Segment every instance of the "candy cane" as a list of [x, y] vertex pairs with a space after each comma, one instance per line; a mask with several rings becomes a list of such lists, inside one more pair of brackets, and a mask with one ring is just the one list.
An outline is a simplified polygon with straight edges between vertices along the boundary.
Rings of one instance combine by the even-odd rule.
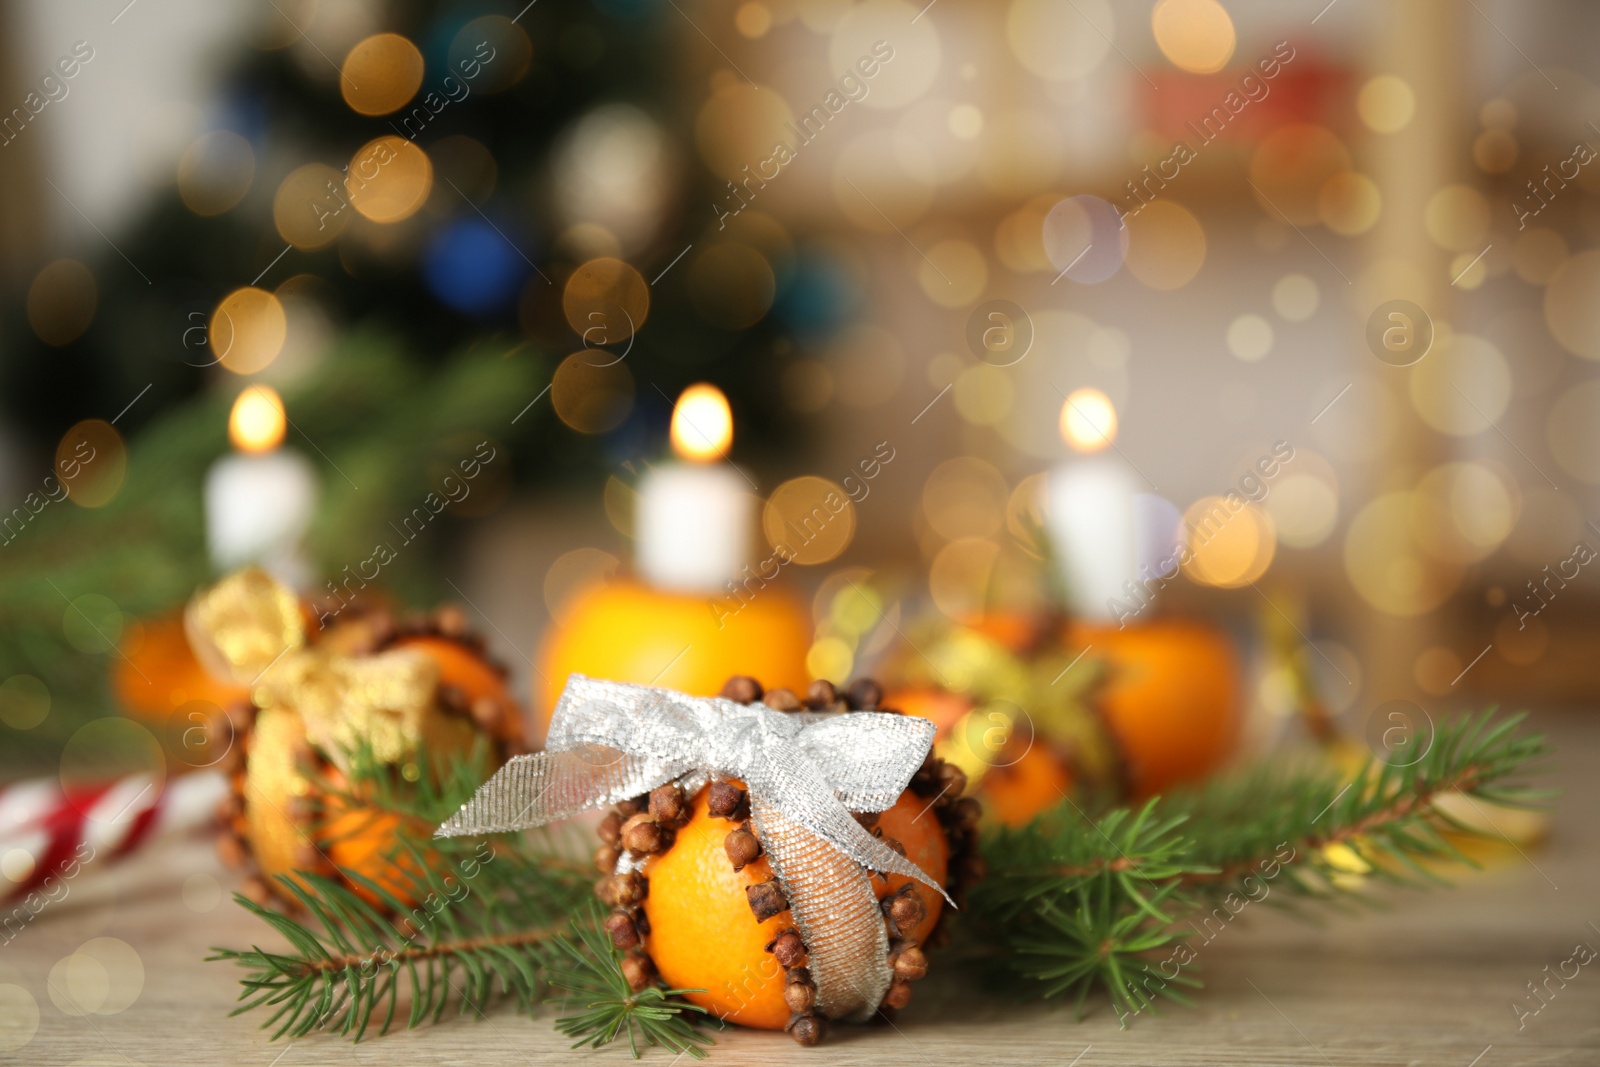
[[49, 878], [97, 857], [118, 858], [155, 839], [185, 833], [212, 824], [217, 804], [229, 790], [227, 778], [219, 771], [203, 771], [162, 781], [148, 774], [136, 774], [94, 787], [63, 790], [56, 779], [35, 779], [0, 788], [0, 900], [14, 899], [42, 885]]

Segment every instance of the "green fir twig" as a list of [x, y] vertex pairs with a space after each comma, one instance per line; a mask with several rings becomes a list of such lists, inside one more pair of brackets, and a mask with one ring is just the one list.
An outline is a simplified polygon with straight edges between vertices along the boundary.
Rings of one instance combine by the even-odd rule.
[[[1022, 828], [996, 830], [984, 842], [991, 876], [973, 893], [977, 951], [1002, 967], [1025, 989], [1045, 998], [1073, 996], [1080, 1014], [1089, 995], [1105, 993], [1122, 1022], [1165, 999], [1187, 1002], [1186, 990], [1200, 987], [1189, 939], [1201, 931], [1194, 921], [1225, 924], [1251, 904], [1349, 906], [1371, 900], [1363, 891], [1370, 880], [1421, 887], [1444, 881], [1427, 863], [1470, 862], [1440, 832], [1447, 828], [1466, 830], [1433, 804], [1447, 793], [1504, 806], [1538, 807], [1551, 796], [1516, 783], [1515, 776], [1548, 752], [1542, 738], [1517, 733], [1521, 715], [1495, 721], [1491, 712], [1440, 727], [1425, 754], [1409, 765], [1373, 764], [1347, 782], [1320, 768], [1273, 766], [1192, 792], [1090, 815], [1068, 802]], [[1363, 874], [1353, 878], [1351, 856]]]
[[705, 1056], [704, 1049], [713, 1039], [691, 1023], [685, 1012], [705, 1013], [705, 1009], [676, 998], [705, 990], [665, 989], [653, 985], [634, 992], [621, 968], [622, 954], [615, 949], [601, 925], [604, 915], [597, 902], [590, 901], [588, 915], [570, 927], [577, 938], [562, 936], [555, 943], [565, 956], [566, 966], [552, 974], [552, 983], [565, 994], [566, 1007], [576, 1010], [555, 1020], [558, 1031], [576, 1039], [572, 1047], [601, 1047], [625, 1033], [634, 1058], [641, 1056], [641, 1047], [661, 1047], [681, 1055], [686, 1052], [697, 1059]]

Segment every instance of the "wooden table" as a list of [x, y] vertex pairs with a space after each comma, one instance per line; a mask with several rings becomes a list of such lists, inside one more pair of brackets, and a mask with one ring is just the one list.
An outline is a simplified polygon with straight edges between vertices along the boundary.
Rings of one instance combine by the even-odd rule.
[[[1122, 1030], [1103, 1002], [1080, 1024], [1067, 1011], [999, 1002], [935, 969], [896, 1026], [842, 1027], [820, 1049], [802, 1050], [780, 1035], [730, 1031], [717, 1037], [712, 1063], [925, 1065], [1024, 1064], [1094, 1067], [1116, 1064], [1491, 1067], [1523, 1064], [1600, 1066], [1600, 960], [1582, 968], [1519, 1033], [1512, 1001], [1529, 1003], [1527, 986], [1570, 957], [1577, 942], [1600, 945], [1600, 719], [1546, 714], [1536, 722], [1557, 744], [1553, 782], [1563, 789], [1550, 841], [1521, 855], [1508, 845], [1486, 871], [1465, 874], [1454, 891], [1393, 894], [1393, 910], [1309, 927], [1265, 908], [1252, 910], [1199, 951], [1205, 986], [1194, 1009], [1171, 1006]], [[22, 986], [38, 1005], [38, 1031], [24, 1046], [0, 1053], [0, 1064], [227, 1064], [231, 1067], [573, 1063], [584, 1057], [627, 1063], [626, 1048], [574, 1054], [550, 1025], [548, 1008], [531, 1020], [507, 1008], [491, 1009], [487, 1019], [450, 1018], [443, 1026], [350, 1044], [326, 1037], [269, 1044], [250, 1018], [226, 1018], [237, 989], [233, 967], [200, 962], [210, 946], [271, 942], [266, 930], [225, 899], [231, 882], [203, 841], [161, 847], [113, 871], [90, 875], [0, 952], [0, 982]], [[136, 950], [144, 971], [142, 990], [130, 1007], [113, 1015], [68, 1016], [52, 1002], [46, 981], [57, 962], [98, 936], [119, 938]], [[17, 991], [0, 989], [0, 1048], [28, 1023]], [[657, 1051], [646, 1058], [665, 1065], [673, 1058]]]

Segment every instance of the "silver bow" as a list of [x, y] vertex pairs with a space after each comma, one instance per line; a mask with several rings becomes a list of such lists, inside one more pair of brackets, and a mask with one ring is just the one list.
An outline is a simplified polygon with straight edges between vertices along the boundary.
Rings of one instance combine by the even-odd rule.
[[440, 837], [524, 829], [638, 796], [671, 781], [684, 785], [691, 795], [712, 778], [739, 778], [749, 787], [752, 827], [789, 902], [796, 927], [807, 948], [819, 1005], [829, 1017], [871, 1016], [890, 984], [887, 930], [867, 871], [899, 873], [944, 892], [922, 869], [866, 831], [849, 813], [883, 811], [895, 803], [930, 750], [936, 726], [926, 719], [887, 714], [782, 713], [760, 704], [744, 705], [722, 698], [699, 698], [663, 689], [597, 680], [572, 674], [554, 712], [545, 752], [512, 758], [435, 835]]

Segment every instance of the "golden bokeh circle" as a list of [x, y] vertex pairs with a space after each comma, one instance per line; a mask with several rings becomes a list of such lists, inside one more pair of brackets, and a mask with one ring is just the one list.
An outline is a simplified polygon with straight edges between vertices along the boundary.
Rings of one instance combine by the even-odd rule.
[[[741, 81], [724, 86], [713, 93], [700, 108], [695, 121], [695, 137], [701, 156], [714, 174], [727, 181], [744, 178], [743, 171], [748, 165], [755, 176], [749, 190], [758, 191], [763, 164], [767, 173], [787, 165], [786, 158], [792, 160], [795, 137], [787, 128], [794, 116], [787, 102], [773, 89]], [[735, 188], [725, 185], [715, 191], [723, 210], [738, 211], [745, 203]], [[779, 144], [786, 146], [787, 152], [774, 155], [774, 147]]]
[[1480, 169], [1489, 174], [1501, 174], [1510, 170], [1516, 163], [1520, 153], [1519, 142], [1513, 134], [1502, 130], [1484, 130], [1474, 141], [1472, 151], [1474, 161]]
[[763, 37], [770, 29], [773, 22], [772, 12], [766, 5], [755, 0], [748, 0], [739, 6], [734, 15], [735, 29], [744, 37], [753, 39]]
[[1546, 418], [1546, 438], [1550, 453], [1561, 468], [1572, 477], [1587, 484], [1600, 486], [1600, 381], [1589, 380], [1575, 385], [1563, 392], [1552, 405]]
[[1245, 313], [1233, 319], [1226, 332], [1227, 347], [1233, 356], [1243, 362], [1256, 362], [1266, 357], [1273, 350], [1274, 332], [1269, 321], [1260, 315]]
[[930, 597], [941, 612], [955, 621], [967, 621], [983, 613], [987, 605], [990, 582], [1000, 555], [998, 546], [986, 539], [964, 539], [951, 542], [940, 549], [930, 564], [928, 578]]
[[349, 223], [353, 215], [348, 206], [343, 174], [333, 167], [320, 163], [308, 163], [290, 172], [279, 185], [274, 197], [273, 212], [275, 226], [280, 236], [296, 248], [309, 251], [325, 247], [336, 239]]
[[288, 322], [283, 304], [275, 294], [262, 289], [247, 286], [231, 292], [220, 301], [210, 320], [209, 341], [221, 365], [236, 374], [245, 375], [256, 373], [271, 364], [281, 352], [287, 337]]
[[1411, 618], [1436, 609], [1452, 594], [1461, 579], [1461, 569], [1436, 559], [1423, 549], [1416, 536], [1419, 507], [1428, 506], [1408, 491], [1394, 491], [1373, 498], [1354, 516], [1346, 533], [1343, 549], [1345, 571], [1356, 591], [1371, 605], [1384, 613]]
[[1544, 227], [1531, 227], [1518, 235], [1512, 248], [1512, 266], [1519, 277], [1529, 284], [1544, 285], [1549, 282], [1557, 270], [1568, 258], [1569, 250], [1565, 240], [1558, 231]]
[[1321, 220], [1330, 230], [1343, 236], [1353, 236], [1366, 232], [1376, 223], [1381, 212], [1381, 194], [1375, 182], [1366, 175], [1353, 171], [1345, 171], [1330, 176], [1324, 183], [1318, 195], [1318, 209]]
[[776, 281], [771, 266], [763, 255], [750, 246], [735, 242], [726, 242], [711, 247], [698, 254], [689, 265], [686, 281], [691, 302], [702, 318], [714, 325], [729, 330], [744, 329], [760, 321], [770, 308], [776, 292]]
[[1235, 29], [1226, 9], [1216, 0], [1159, 0], [1152, 11], [1152, 30], [1159, 49], [1173, 65], [1189, 73], [1208, 74], [1222, 70], [1233, 56], [1236, 44]]
[[1585, 359], [1600, 360], [1600, 316], [1595, 313], [1600, 304], [1600, 250], [1587, 250], [1571, 256], [1554, 269], [1548, 280], [1544, 300], [1544, 314], [1551, 333], [1566, 350]]
[[646, 322], [650, 308], [650, 288], [639, 272], [629, 264], [616, 258], [602, 257], [588, 261], [576, 269], [568, 279], [563, 290], [562, 305], [568, 324], [591, 347], [624, 343]]
[[1489, 234], [1490, 212], [1487, 200], [1478, 190], [1463, 184], [1452, 184], [1438, 190], [1429, 198], [1424, 211], [1424, 225], [1429, 235], [1439, 247], [1451, 252], [1476, 254], [1483, 250]]
[[98, 419], [87, 419], [77, 423], [64, 434], [58, 443], [55, 455], [55, 471], [70, 500], [82, 507], [95, 508], [103, 506], [115, 498], [125, 481], [127, 470], [127, 451], [121, 436], [111, 423]]
[[1470, 334], [1455, 334], [1435, 346], [1435, 350], [1413, 367], [1408, 384], [1412, 406], [1428, 425], [1439, 432], [1456, 436], [1469, 436], [1485, 431], [1500, 418], [1510, 404], [1512, 379], [1509, 365], [1498, 349], [1486, 339]]
[[350, 205], [363, 216], [377, 223], [394, 223], [409, 217], [425, 203], [432, 184], [432, 165], [427, 155], [412, 142], [398, 136], [386, 135], [369, 142], [354, 154], [346, 178]]
[[962, 456], [947, 460], [935, 467], [924, 484], [921, 500], [923, 514], [932, 530], [946, 540], [993, 537], [1002, 528], [1010, 490], [1003, 475], [992, 465], [977, 457]]
[[1454, 564], [1468, 564], [1486, 558], [1506, 541], [1517, 522], [1519, 501], [1504, 481], [1485, 465], [1467, 462], [1451, 462], [1432, 468], [1418, 483], [1416, 493], [1431, 502], [1417, 512], [1416, 537], [1423, 548], [1442, 561]]
[[369, 116], [386, 115], [398, 110], [411, 100], [422, 84], [424, 69], [423, 55], [412, 42], [399, 34], [379, 33], [358, 42], [347, 54], [341, 69], [340, 89], [345, 101], [357, 114]]
[[1276, 533], [1271, 518], [1257, 505], [1247, 502], [1235, 510], [1225, 497], [1209, 496], [1195, 501], [1183, 514], [1183, 525], [1187, 533], [1188, 561], [1182, 565], [1185, 573], [1201, 584], [1225, 588], [1244, 586], [1261, 577], [1272, 563], [1276, 550]]
[[63, 258], [53, 261], [40, 270], [30, 285], [27, 298], [27, 313], [29, 324], [40, 340], [49, 345], [58, 347], [76, 340], [91, 324], [97, 307], [98, 293], [95, 279], [89, 268], [79, 260]]
[[1264, 136], [1251, 157], [1249, 177], [1262, 210], [1275, 217], [1280, 213], [1298, 227], [1321, 221], [1320, 193], [1330, 176], [1351, 171], [1351, 158], [1347, 147], [1334, 133], [1322, 126], [1308, 123], [1289, 123]]
[[566, 357], [552, 376], [551, 395], [553, 409], [564, 424], [581, 433], [590, 434], [604, 433], [618, 427], [631, 412], [635, 401], [635, 381], [625, 363], [604, 352], [581, 350]]
[[836, 82], [849, 73], [861, 80], [860, 62], [879, 60], [877, 72], [870, 82], [870, 91], [851, 107], [860, 106], [869, 109], [896, 109], [910, 104], [924, 95], [939, 74], [942, 52], [937, 20], [918, 17], [920, 6], [901, 0], [864, 0], [848, 5], [835, 23], [828, 45], [829, 70]]
[[191, 143], [180, 158], [177, 171], [178, 190], [181, 198], [189, 209], [199, 215], [208, 217], [224, 213], [238, 204], [250, 190], [255, 172], [254, 150], [246, 138], [230, 130], [215, 130], [203, 134]]
[[1156, 290], [1174, 290], [1182, 287], [1195, 277], [1205, 260], [1207, 245], [1205, 232], [1197, 218], [1183, 206], [1167, 200], [1157, 200], [1126, 220], [1130, 233], [1125, 266], [1139, 281]]
[[1012, 52], [1026, 70], [1042, 78], [1053, 81], [1067, 81], [1083, 77], [1100, 64], [1110, 51], [1116, 24], [1111, 8], [1104, 0], [1077, 0], [1069, 6], [1049, 0], [1011, 0], [1006, 19], [1007, 40]]
[[1303, 322], [1315, 314], [1320, 302], [1320, 291], [1314, 280], [1304, 274], [1293, 273], [1282, 276], [1275, 284], [1272, 293], [1273, 307], [1279, 316], [1290, 322]]
[[806, 565], [823, 563], [836, 558], [847, 548], [854, 536], [856, 525], [854, 504], [840, 486], [825, 478], [808, 475], [791, 479], [778, 486], [763, 505], [762, 527], [769, 545], [776, 550], [783, 550], [791, 562]]
[[1327, 539], [1335, 527], [1339, 512], [1337, 491], [1325, 480], [1310, 474], [1297, 473], [1286, 475], [1274, 485], [1263, 504], [1275, 525], [1278, 541], [1285, 546], [1304, 549], [1315, 547]]
[[993, 426], [1005, 420], [1011, 413], [1014, 401], [1014, 386], [1005, 369], [984, 362], [980, 362], [964, 368], [953, 381], [952, 398], [959, 415], [966, 421], [974, 425]]
[[1398, 132], [1408, 126], [1415, 114], [1416, 106], [1415, 94], [1407, 81], [1395, 75], [1379, 75], [1370, 79], [1362, 86], [1357, 98], [1357, 111], [1363, 123], [1374, 132], [1386, 134]]
[[37, 1002], [29, 991], [21, 985], [6, 983], [0, 985], [0, 1051], [13, 1052], [26, 1046], [37, 1032], [40, 1020], [40, 1014]]

